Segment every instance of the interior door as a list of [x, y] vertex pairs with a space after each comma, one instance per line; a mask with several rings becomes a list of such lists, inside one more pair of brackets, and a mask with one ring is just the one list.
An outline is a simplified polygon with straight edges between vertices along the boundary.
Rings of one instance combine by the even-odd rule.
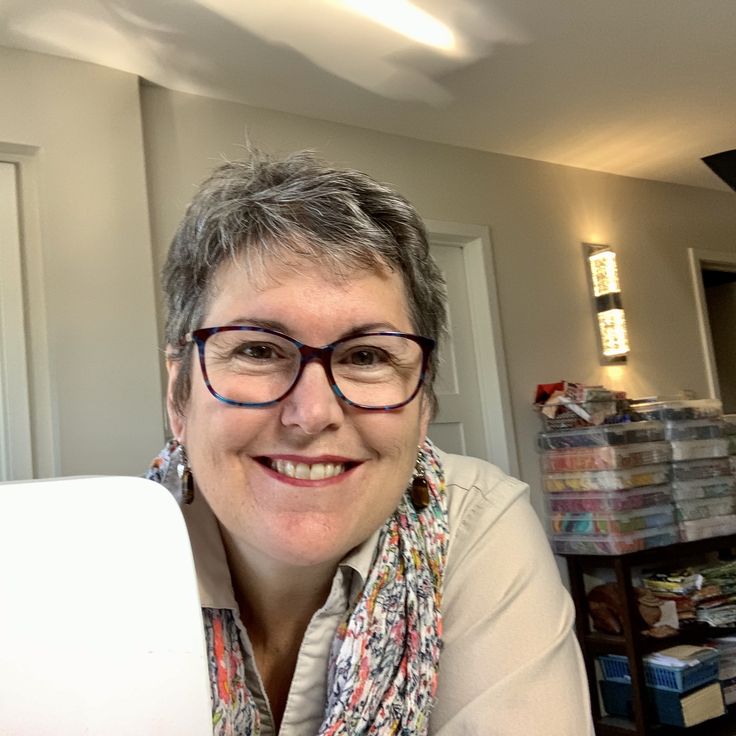
[[440, 347], [440, 367], [436, 386], [439, 402], [439, 412], [429, 430], [429, 436], [441, 449], [452, 453], [482, 457], [486, 456], [486, 436], [483, 421], [476, 356], [471, 327], [471, 314], [466, 285], [465, 265], [461, 247], [434, 242], [431, 247], [432, 254], [445, 276], [448, 290], [448, 336]]
[[446, 277], [448, 287], [449, 337], [440, 348], [440, 367], [438, 381], [439, 412], [429, 429], [429, 435], [439, 447], [449, 452], [476, 456], [490, 461], [517, 478], [519, 470], [505, 361], [489, 228], [483, 226], [426, 221], [432, 253]]

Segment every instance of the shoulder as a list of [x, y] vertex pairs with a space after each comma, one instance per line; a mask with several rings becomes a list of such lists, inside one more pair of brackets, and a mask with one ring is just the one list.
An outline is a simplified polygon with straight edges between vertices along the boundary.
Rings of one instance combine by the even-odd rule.
[[457, 455], [438, 451], [444, 469], [447, 488], [453, 502], [462, 506], [482, 499], [492, 504], [504, 500], [513, 500], [520, 496], [528, 496], [528, 486], [521, 481], [507, 475], [498, 467], [486, 461], [473, 457]]
[[[432, 715], [430, 733], [436, 736], [485, 732], [492, 717], [495, 735], [502, 736], [545, 733], [551, 736], [590, 736], [591, 730], [585, 677], [572, 630], [573, 606], [563, 585], [543, 527], [529, 501], [528, 487], [492, 465], [479, 459], [442, 454], [446, 476], [449, 530], [449, 540], [443, 588], [443, 645], [436, 705]], [[560, 705], [557, 713], [549, 712], [549, 701]]]
[[450, 540], [451, 547], [459, 539], [486, 535], [493, 526], [507, 520], [508, 515], [515, 516], [518, 509], [527, 509], [533, 515], [521, 514], [526, 519], [536, 519], [529, 500], [529, 488], [525, 483], [507, 475], [498, 467], [481, 459], [439, 452], [445, 472]]
[[468, 596], [478, 596], [479, 581], [493, 585], [495, 594], [542, 574], [549, 575], [547, 584], [560, 585], [559, 573], [543, 526], [531, 504], [528, 484], [507, 475], [499, 468], [481, 459], [441, 453], [446, 478], [449, 540], [446, 567], [446, 606], [451, 610], [460, 600], [465, 606]]
[[[487, 605], [489, 597], [503, 596], [503, 591], [518, 586], [520, 581], [547, 575], [545, 586], [560, 586], [559, 574], [543, 527], [530, 502], [528, 485], [507, 475], [499, 468], [481, 459], [441, 453], [446, 482], [449, 538], [445, 578], [446, 610], [453, 610], [459, 601], [465, 606], [469, 597], [483, 597]], [[480, 596], [479, 584], [491, 586]]]
[[507, 475], [497, 467], [479, 459], [445, 455], [448, 510], [449, 540], [445, 572], [443, 604], [448, 642], [465, 639], [464, 629], [485, 620], [487, 624], [513, 611], [506, 637], [529, 636], [515, 624], [532, 616], [527, 623], [541, 630], [546, 615], [551, 629], [559, 626], [560, 617], [569, 623], [569, 603], [544, 529], [530, 502], [528, 485]]

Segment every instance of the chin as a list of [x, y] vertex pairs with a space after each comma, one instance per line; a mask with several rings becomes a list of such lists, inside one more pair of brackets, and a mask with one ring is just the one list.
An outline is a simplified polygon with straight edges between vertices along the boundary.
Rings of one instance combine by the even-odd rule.
[[322, 546], [307, 543], [301, 544], [296, 543], [287, 547], [281, 546], [271, 550], [271, 555], [281, 563], [296, 568], [311, 568], [327, 566], [336, 567], [340, 561], [352, 547], [345, 550], [326, 545]]
[[343, 557], [352, 549], [362, 543], [371, 534], [348, 534], [335, 531], [335, 525], [327, 523], [323, 520], [310, 522], [302, 516], [295, 522], [274, 525], [269, 531], [267, 539], [261, 539], [260, 546], [273, 558], [284, 564], [296, 567], [314, 567], [328, 565], [336, 566]]

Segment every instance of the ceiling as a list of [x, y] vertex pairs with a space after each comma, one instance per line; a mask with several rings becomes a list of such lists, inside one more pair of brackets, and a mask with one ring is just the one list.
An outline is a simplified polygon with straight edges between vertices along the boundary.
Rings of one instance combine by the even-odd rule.
[[[0, 0], [0, 44], [84, 60], [127, 71], [168, 88], [429, 140], [624, 175], [731, 191], [699, 160], [705, 155], [736, 148], [736, 0], [413, 0], [415, 4], [451, 28], [456, 45], [450, 50], [437, 50], [411, 40], [345, 7], [344, 0]], [[386, 0], [396, 6], [408, 0]], [[367, 0], [375, 6], [385, 0]]]

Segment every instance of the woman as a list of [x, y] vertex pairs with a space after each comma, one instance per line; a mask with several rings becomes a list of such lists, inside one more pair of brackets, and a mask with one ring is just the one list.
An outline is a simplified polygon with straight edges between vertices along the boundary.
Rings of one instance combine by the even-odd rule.
[[408, 201], [360, 172], [334, 170], [307, 152], [277, 162], [255, 152], [247, 162], [224, 164], [200, 187], [172, 243], [163, 277], [168, 309], [169, 421], [175, 438], [150, 472], [181, 496], [194, 551], [209, 653], [215, 734], [509, 734], [574, 736], [591, 733], [584, 673], [571, 629], [573, 611], [523, 485], [480, 460], [444, 455], [425, 438], [435, 404], [436, 345], [446, 322], [443, 278], [430, 256], [422, 223]]

